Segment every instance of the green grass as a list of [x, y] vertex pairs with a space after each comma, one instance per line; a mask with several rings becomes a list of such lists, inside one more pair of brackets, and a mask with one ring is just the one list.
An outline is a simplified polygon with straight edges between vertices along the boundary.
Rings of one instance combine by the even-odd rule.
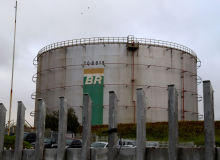
[[[194, 142], [195, 145], [205, 145], [204, 128], [204, 121], [180, 121], [178, 124], [179, 138], [179, 142]], [[168, 135], [168, 131], [169, 125], [168, 127], [168, 122], [156, 122], [154, 123], [146, 123], [146, 136], [148, 141], [167, 141], [169, 140]], [[122, 138], [136, 138], [136, 125], [135, 123], [132, 123], [128, 124], [118, 124], [118, 137], [120, 134]], [[92, 126], [92, 133], [94, 133], [99, 136], [105, 136], [108, 134], [104, 134], [101, 132], [109, 130], [108, 129], [108, 125], [96, 125]], [[220, 148], [220, 121], [215, 121], [215, 136], [216, 146]], [[78, 132], [82, 132], [82, 126], [78, 128]]]

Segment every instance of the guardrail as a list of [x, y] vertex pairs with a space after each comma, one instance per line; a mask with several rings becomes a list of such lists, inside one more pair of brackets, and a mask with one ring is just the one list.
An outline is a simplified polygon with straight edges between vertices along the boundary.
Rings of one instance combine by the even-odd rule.
[[176, 49], [181, 50], [185, 52], [187, 52], [196, 57], [197, 57], [196, 53], [194, 51], [187, 47], [176, 43], [160, 40], [143, 38], [125, 37], [95, 37], [91, 38], [88, 38], [76, 39], [64, 41], [59, 42], [48, 45], [42, 48], [38, 53], [38, 55], [39, 55], [47, 51], [58, 48], [65, 47], [81, 45], [100, 44], [108, 44], [127, 43], [134, 43], [132, 42], [138, 43], [141, 45], [147, 45], [158, 46]]
[[176, 43], [161, 40], [142, 38], [134, 38], [133, 36], [130, 36], [126, 37], [96, 37], [88, 38], [76, 39], [64, 41], [59, 42], [48, 45], [44, 47], [40, 50], [35, 58], [34, 57], [33, 63], [36, 68], [37, 66], [37, 62], [38, 58], [41, 54], [50, 50], [51, 50], [64, 47], [79, 46], [95, 44], [122, 44], [135, 43], [139, 43], [139, 45], [145, 45], [161, 47], [170, 48], [180, 50], [184, 52], [186, 52], [192, 55], [196, 60], [200, 64], [196, 67], [198, 68], [201, 66], [201, 62], [194, 51], [187, 47]]

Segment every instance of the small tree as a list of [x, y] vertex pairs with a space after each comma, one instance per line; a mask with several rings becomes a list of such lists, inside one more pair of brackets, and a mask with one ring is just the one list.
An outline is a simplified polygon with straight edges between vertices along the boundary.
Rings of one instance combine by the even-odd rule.
[[[68, 110], [67, 117], [67, 131], [73, 131], [71, 132], [76, 133], [77, 129], [80, 125], [78, 121], [78, 117], [76, 116], [75, 111], [73, 108], [69, 108]], [[53, 111], [52, 114], [50, 114], [46, 115], [46, 117], [45, 128], [49, 128], [54, 131], [58, 131], [59, 119], [59, 111]]]
[[77, 131], [77, 129], [80, 125], [78, 121], [78, 117], [76, 116], [75, 111], [73, 108], [69, 108], [68, 110], [67, 121], [67, 131], [72, 131], [74, 133], [78, 132]]
[[45, 126], [45, 128], [49, 128], [54, 131], [58, 131], [59, 116], [59, 111], [53, 111], [52, 114], [50, 114], [46, 115]]

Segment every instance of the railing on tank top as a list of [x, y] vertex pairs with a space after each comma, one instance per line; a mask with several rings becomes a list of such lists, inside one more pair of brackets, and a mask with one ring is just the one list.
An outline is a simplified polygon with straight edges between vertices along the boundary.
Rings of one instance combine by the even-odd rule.
[[138, 43], [141, 45], [145, 45], [162, 47], [175, 49], [183, 51], [188, 53], [195, 57], [197, 60], [197, 56], [195, 52], [189, 48], [185, 46], [175, 43], [166, 41], [153, 39], [141, 38], [133, 38], [133, 37], [129, 39], [128, 37], [91, 37], [93, 38], [88, 38], [76, 39], [64, 41], [59, 42], [48, 45], [44, 47], [39, 51], [37, 56], [34, 59], [34, 64], [36, 67], [37, 63], [37, 59], [41, 54], [50, 50], [56, 49], [58, 48], [82, 45], [99, 44], [114, 44], [123, 43], [125, 44], [133, 42]]
[[[49, 50], [58, 48], [63, 47], [73, 46], [89, 44], [100, 44], [107, 43], [105, 44], [111, 43], [115, 44], [120, 43], [128, 43], [128, 38], [126, 37], [95, 37], [91, 38], [88, 38], [76, 39], [64, 41], [59, 42], [48, 45], [41, 49], [38, 53], [39, 54], [40, 54]], [[141, 38], [134, 38], [131, 40], [137, 43], [145, 45], [160, 46], [165, 47], [172, 48], [184, 51], [189, 53], [196, 57], [197, 56], [195, 52], [189, 48], [185, 46], [175, 43], [166, 41], [153, 39]], [[129, 42], [131, 42], [130, 40]]]

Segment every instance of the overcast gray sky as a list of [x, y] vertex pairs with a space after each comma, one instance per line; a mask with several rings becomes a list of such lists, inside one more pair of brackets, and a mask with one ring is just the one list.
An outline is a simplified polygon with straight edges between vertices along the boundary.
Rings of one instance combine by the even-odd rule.
[[[31, 95], [35, 90], [35, 83], [32, 82], [32, 76], [37, 72], [32, 62], [39, 50], [45, 46], [56, 42], [74, 39], [96, 37], [126, 37], [129, 35], [133, 35], [138, 38], [147, 38], [168, 41], [178, 43], [186, 46], [195, 51], [202, 64], [198, 71], [198, 75], [204, 80], [211, 80], [215, 93], [215, 119], [220, 121], [220, 110], [219, 106], [220, 102], [220, 87], [218, 84], [220, 77], [219, 70], [220, 52], [220, 1], [214, 0], [205, 1], [203, 0], [150, 0], [87, 0], [39, 0], [35, 1], [27, 0], [18, 0], [17, 25], [15, 66], [13, 102], [12, 111], [12, 119], [16, 120], [17, 108], [17, 101], [22, 101], [26, 107], [26, 120], [32, 124], [34, 119], [30, 116], [30, 112], [34, 110], [34, 100], [31, 99]], [[0, 103], [3, 103], [9, 112], [9, 109], [12, 57], [13, 51], [13, 43], [15, 8], [15, 0], [0, 0]], [[199, 112], [203, 114], [203, 102], [199, 102]], [[198, 88], [199, 95], [202, 95], [202, 83]], [[7, 113], [7, 122], [8, 120], [8, 111]]]

